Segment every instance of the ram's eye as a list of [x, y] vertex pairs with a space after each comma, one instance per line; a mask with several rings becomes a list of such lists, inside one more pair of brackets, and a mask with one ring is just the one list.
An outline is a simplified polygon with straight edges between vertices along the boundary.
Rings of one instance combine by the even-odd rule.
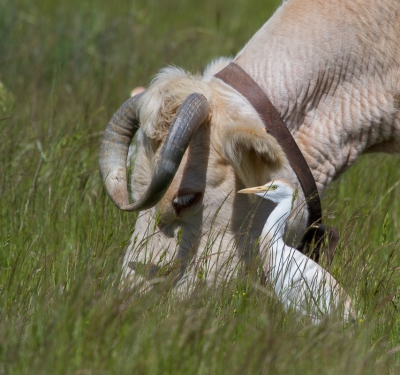
[[202, 193], [190, 193], [192, 194], [177, 195], [173, 200], [173, 206], [175, 210], [178, 215], [184, 210], [194, 206], [195, 205], [200, 201], [202, 197]]

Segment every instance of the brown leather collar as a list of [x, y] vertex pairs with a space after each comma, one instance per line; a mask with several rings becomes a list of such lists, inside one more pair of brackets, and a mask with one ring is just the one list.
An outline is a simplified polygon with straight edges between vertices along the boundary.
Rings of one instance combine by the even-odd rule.
[[[308, 229], [301, 242], [299, 250], [306, 252], [304, 245], [310, 245], [313, 241], [321, 245], [324, 240], [324, 236], [328, 235], [328, 259], [333, 259], [333, 254], [339, 239], [337, 231], [332, 228], [328, 229], [321, 224], [322, 212], [321, 203], [316, 184], [310, 169], [304, 157], [287, 127], [265, 93], [251, 77], [240, 67], [232, 61], [229, 65], [215, 75], [215, 76], [231, 86], [245, 97], [256, 110], [263, 121], [266, 131], [274, 136], [284, 151], [292, 168], [297, 176], [305, 196], [309, 212]], [[312, 249], [313, 257], [318, 262], [319, 256], [319, 245], [316, 246]]]

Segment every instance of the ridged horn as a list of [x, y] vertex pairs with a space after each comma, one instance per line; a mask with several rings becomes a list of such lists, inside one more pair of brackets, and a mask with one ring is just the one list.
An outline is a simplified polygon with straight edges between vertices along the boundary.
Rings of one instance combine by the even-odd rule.
[[163, 196], [168, 189], [175, 175], [184, 154], [192, 138], [201, 124], [205, 121], [209, 112], [209, 106], [205, 97], [197, 92], [188, 96], [179, 109], [171, 125], [157, 161], [152, 179], [145, 193], [137, 202], [130, 204], [128, 190], [126, 172], [126, 161], [130, 143], [138, 127], [135, 105], [137, 97], [132, 98], [125, 102], [112, 118], [104, 133], [100, 149], [100, 169], [103, 181], [108, 194], [116, 206], [124, 211], [131, 211], [147, 209], [154, 206]]

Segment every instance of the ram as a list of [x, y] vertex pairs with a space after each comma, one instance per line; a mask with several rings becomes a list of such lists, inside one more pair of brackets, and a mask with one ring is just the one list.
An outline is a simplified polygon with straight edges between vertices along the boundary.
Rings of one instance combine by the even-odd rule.
[[[299, 181], [281, 147], [273, 136], [265, 131], [260, 116], [246, 98], [214, 75], [230, 63], [229, 59], [220, 58], [209, 65], [202, 76], [189, 74], [178, 68], [163, 68], [145, 92], [128, 100], [112, 118], [104, 134], [100, 154], [100, 166], [103, 180], [109, 196], [120, 209], [129, 211], [140, 210], [124, 263], [124, 281], [133, 285], [138, 279], [148, 283], [157, 275], [173, 274], [174, 282], [184, 288], [192, 278], [204, 277], [210, 282], [217, 282], [231, 275], [242, 260], [249, 262], [261, 250], [257, 240], [272, 207], [265, 200], [254, 202], [236, 192], [245, 187], [259, 185], [278, 177], [287, 179], [299, 188]], [[361, 153], [382, 151], [395, 153], [400, 151], [400, 2], [396, 0], [286, 0], [233, 60], [255, 81], [268, 97], [295, 139], [310, 168], [320, 192], [352, 165]], [[306, 230], [308, 211], [299, 205], [295, 218], [291, 220], [291, 239], [298, 238]], [[131, 187], [134, 203], [129, 203], [127, 175], [128, 150], [135, 133], [136, 138]], [[305, 200], [300, 189], [298, 202]]]

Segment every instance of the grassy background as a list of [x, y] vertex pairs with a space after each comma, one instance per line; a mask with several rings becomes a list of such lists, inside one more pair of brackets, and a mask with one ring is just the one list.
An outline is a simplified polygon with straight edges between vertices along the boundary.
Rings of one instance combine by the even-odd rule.
[[374, 155], [363, 158], [323, 197], [327, 222], [340, 228], [343, 239], [331, 270], [355, 299], [364, 319], [356, 325], [345, 325], [333, 317], [317, 328], [296, 320], [294, 314], [284, 314], [265, 289], [245, 280], [239, 280], [218, 291], [204, 290], [194, 298], [179, 303], [158, 290], [141, 297], [117, 293], [121, 259], [135, 221], [135, 215], [118, 211], [106, 196], [100, 183], [97, 158], [100, 136], [110, 117], [136, 85], [146, 85], [160, 67], [173, 64], [198, 72], [213, 58], [220, 55], [234, 55], [277, 7], [279, 1], [243, 0], [232, 1], [224, 0], [107, 1], [1, 0], [0, 8], [0, 227], [0, 374], [226, 374], [260, 373], [305, 374], [359, 374], [398, 373], [400, 344], [398, 231], [400, 214], [398, 158]]

